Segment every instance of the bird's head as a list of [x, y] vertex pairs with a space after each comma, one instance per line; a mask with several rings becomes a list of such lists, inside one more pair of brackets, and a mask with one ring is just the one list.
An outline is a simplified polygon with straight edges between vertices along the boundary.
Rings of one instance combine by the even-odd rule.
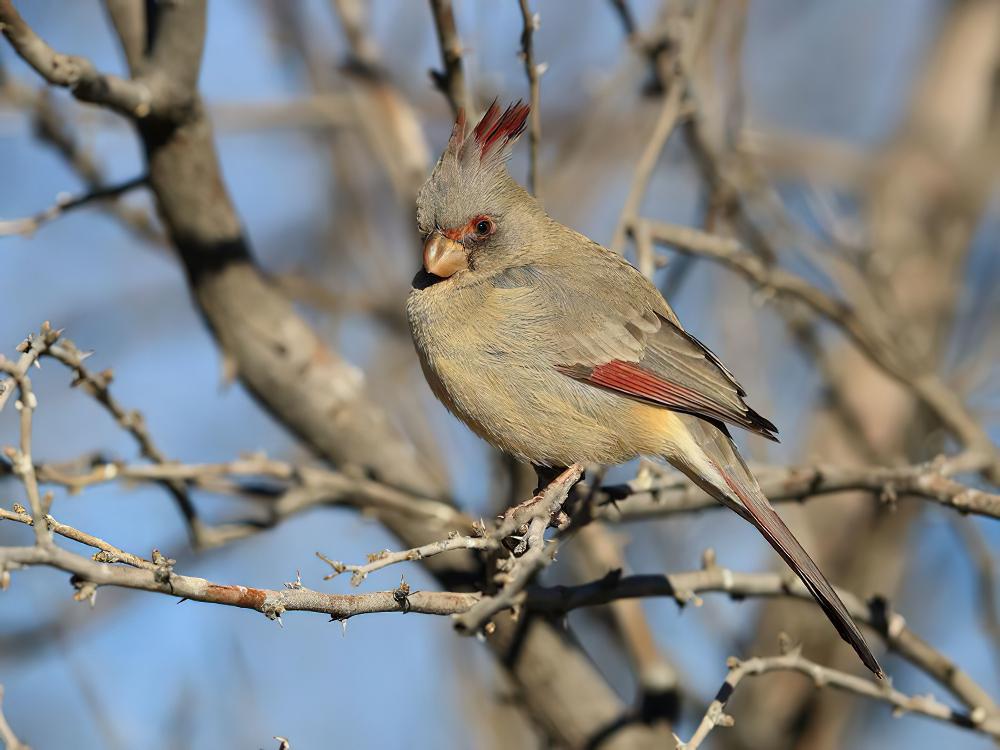
[[460, 111], [445, 151], [417, 196], [417, 224], [424, 241], [423, 270], [414, 281], [414, 286], [427, 286], [443, 279], [468, 280], [491, 275], [524, 262], [524, 254], [530, 246], [545, 215], [536, 200], [511, 178], [506, 165], [514, 143], [524, 130], [530, 107], [518, 101], [502, 112], [494, 101], [472, 132], [466, 132], [465, 113]]

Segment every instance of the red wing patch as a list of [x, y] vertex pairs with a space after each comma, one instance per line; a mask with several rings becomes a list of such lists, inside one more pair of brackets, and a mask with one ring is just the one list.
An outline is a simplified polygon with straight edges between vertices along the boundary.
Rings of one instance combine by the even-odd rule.
[[747, 406], [742, 412], [722, 405], [709, 396], [690, 388], [661, 378], [636, 363], [615, 360], [592, 368], [582, 367], [559, 367], [560, 371], [571, 377], [676, 411], [690, 414], [711, 420], [731, 423], [753, 431], [775, 442], [775, 426]]
[[620, 391], [626, 394], [656, 402], [666, 406], [683, 410], [714, 411], [715, 407], [709, 399], [686, 387], [663, 380], [636, 364], [616, 360], [593, 368], [587, 380], [594, 384]]

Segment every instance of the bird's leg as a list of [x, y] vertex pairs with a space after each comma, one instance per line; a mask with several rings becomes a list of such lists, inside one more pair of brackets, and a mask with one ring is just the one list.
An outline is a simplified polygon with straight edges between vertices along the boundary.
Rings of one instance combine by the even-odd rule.
[[[540, 496], [548, 486], [568, 468], [563, 466], [548, 467], [531, 464], [534, 470], [538, 481], [538, 485], [534, 491], [534, 496]], [[584, 479], [585, 475], [581, 474], [580, 481]]]
[[[567, 471], [568, 467], [546, 467], [532, 464], [538, 480], [538, 486], [535, 490], [534, 498], [541, 498], [549, 486], [560, 476]], [[553, 514], [551, 521], [552, 526], [561, 529], [569, 522], [569, 514], [561, 507], [558, 512]], [[586, 477], [582, 472], [579, 478], [570, 489], [564, 506], [568, 503], [578, 483]]]

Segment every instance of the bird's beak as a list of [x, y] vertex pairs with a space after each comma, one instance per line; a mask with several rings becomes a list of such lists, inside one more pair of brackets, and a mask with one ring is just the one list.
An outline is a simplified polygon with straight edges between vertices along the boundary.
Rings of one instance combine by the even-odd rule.
[[446, 278], [450, 277], [460, 270], [468, 269], [468, 262], [464, 246], [460, 243], [445, 236], [436, 230], [425, 240], [423, 254], [423, 264], [426, 271], [441, 278]]

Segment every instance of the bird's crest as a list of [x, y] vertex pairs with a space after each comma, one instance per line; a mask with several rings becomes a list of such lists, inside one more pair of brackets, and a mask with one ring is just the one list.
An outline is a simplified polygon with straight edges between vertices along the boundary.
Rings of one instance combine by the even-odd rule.
[[477, 158], [479, 163], [503, 163], [509, 157], [512, 145], [524, 131], [530, 107], [520, 100], [510, 105], [501, 113], [495, 99], [472, 132], [470, 138], [466, 133], [466, 119], [464, 110], [459, 111], [449, 142], [447, 151], [455, 155], [459, 162], [468, 163]]

